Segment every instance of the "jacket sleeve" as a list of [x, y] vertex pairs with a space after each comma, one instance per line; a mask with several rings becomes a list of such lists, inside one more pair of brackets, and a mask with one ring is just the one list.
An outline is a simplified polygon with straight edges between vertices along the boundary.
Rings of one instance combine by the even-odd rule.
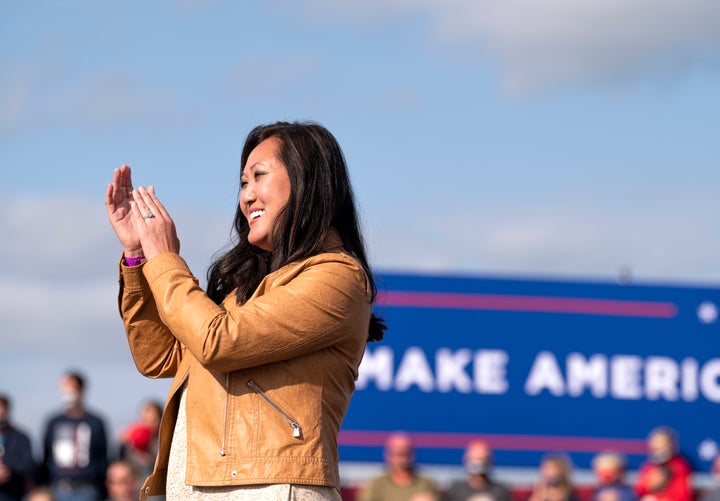
[[121, 261], [119, 275], [119, 309], [124, 325], [132, 357], [139, 372], [145, 376], [154, 378], [174, 376], [180, 361], [182, 351], [179, 343], [161, 320], [153, 297], [148, 284], [141, 270], [147, 263], [140, 266], [132, 267], [124, 266]]
[[342, 343], [344, 337], [367, 336], [371, 305], [369, 298], [367, 280], [363, 271], [353, 259], [339, 253], [323, 254], [311, 258], [290, 277], [282, 277], [282, 285], [262, 284], [263, 294], [257, 294], [239, 307], [231, 297], [225, 303], [225, 309], [215, 304], [199, 287], [182, 258], [176, 254], [167, 253], [157, 256], [145, 264], [145, 274], [155, 299], [160, 317], [176, 337], [202, 365], [209, 369], [225, 372], [272, 363], [304, 355], [329, 346]]

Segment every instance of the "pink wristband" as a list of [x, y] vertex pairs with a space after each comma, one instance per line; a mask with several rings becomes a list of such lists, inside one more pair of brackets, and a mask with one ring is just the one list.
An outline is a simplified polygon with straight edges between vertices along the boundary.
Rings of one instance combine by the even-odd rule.
[[146, 258], [143, 255], [132, 257], [127, 257], [127, 256], [124, 258], [125, 264], [130, 267], [134, 267], [139, 265], [142, 263], [141, 262]]

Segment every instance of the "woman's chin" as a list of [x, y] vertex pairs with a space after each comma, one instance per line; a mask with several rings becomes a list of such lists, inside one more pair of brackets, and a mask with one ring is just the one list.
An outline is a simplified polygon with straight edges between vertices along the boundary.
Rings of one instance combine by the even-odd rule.
[[252, 245], [266, 251], [269, 251], [271, 247], [266, 239], [260, 239], [252, 238], [248, 237], [248, 242]]

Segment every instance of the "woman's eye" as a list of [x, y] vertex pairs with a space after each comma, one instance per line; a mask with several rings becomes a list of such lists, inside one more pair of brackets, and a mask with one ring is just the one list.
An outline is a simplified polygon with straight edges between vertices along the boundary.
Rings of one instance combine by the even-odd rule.
[[246, 186], [248, 184], [247, 181], [241, 180], [240, 184], [240, 188], [242, 188]]

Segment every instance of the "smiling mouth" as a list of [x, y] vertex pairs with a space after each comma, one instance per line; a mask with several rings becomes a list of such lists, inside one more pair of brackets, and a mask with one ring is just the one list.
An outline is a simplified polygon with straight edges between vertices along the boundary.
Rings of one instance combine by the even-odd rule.
[[250, 220], [254, 220], [258, 218], [264, 214], [266, 212], [263, 210], [255, 210], [250, 213]]

